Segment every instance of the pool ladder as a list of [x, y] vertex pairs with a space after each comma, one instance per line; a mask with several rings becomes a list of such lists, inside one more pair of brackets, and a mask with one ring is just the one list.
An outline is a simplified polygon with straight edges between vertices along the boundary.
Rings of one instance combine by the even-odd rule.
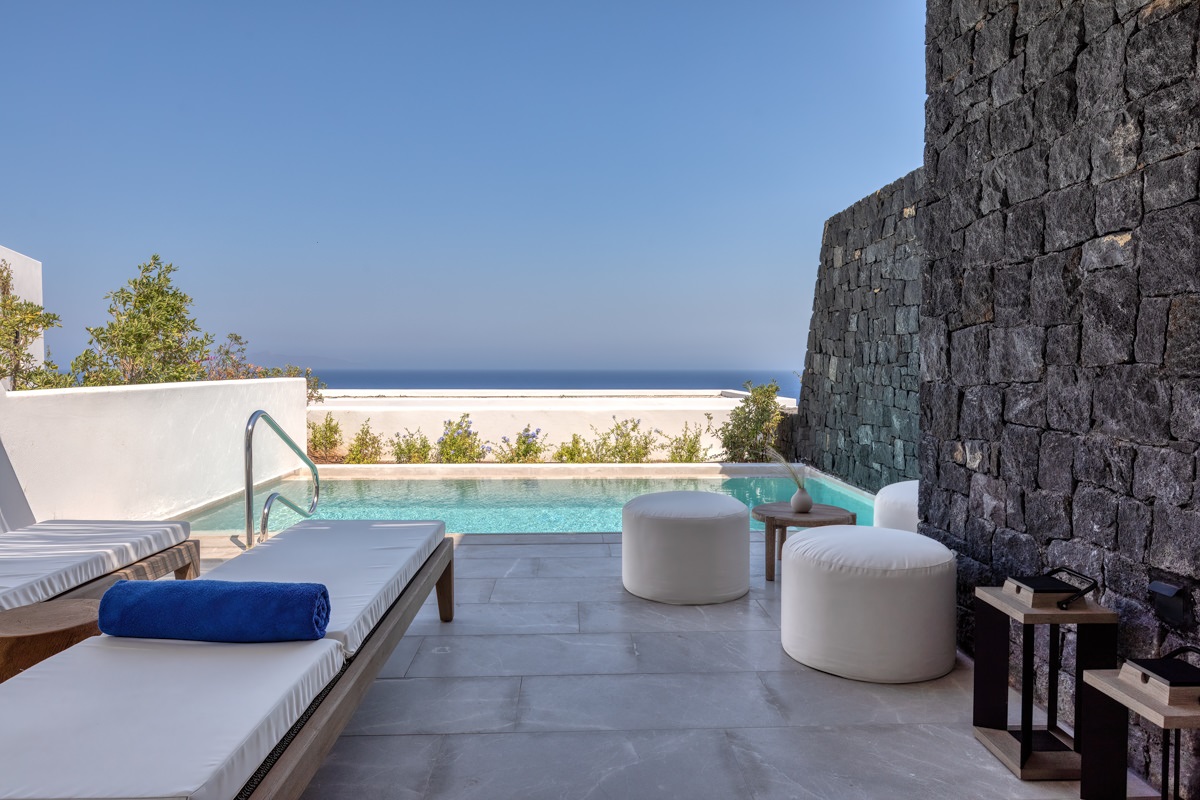
[[[244, 449], [246, 548], [250, 549], [259, 541], [266, 540], [269, 515], [276, 500], [306, 518], [311, 517], [317, 508], [320, 491], [320, 482], [316, 465], [267, 412], [261, 409], [256, 411], [250, 416], [245, 430]], [[260, 531], [257, 537], [254, 532], [253, 511], [253, 494], [254, 490], [253, 469], [253, 435], [256, 424], [261, 418], [280, 438], [309, 468], [313, 481], [313, 494], [310, 506], [306, 511], [279, 492], [272, 492], [267, 498], [262, 509], [260, 519]]]

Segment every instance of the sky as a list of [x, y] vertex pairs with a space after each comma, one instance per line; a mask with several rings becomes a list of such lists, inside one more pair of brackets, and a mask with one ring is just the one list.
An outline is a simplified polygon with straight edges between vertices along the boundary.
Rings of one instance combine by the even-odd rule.
[[43, 262], [44, 305], [63, 320], [46, 338], [53, 358], [64, 366], [88, 344], [85, 326], [105, 324], [108, 293], [123, 285], [155, 252], [177, 267], [176, 284], [193, 297], [197, 322], [218, 338], [237, 331], [261, 364], [425, 369], [802, 369], [824, 220], [922, 164], [924, 109], [924, 3], [906, 0], [821, 3], [797, 0], [412, 0], [401, 2], [64, 2], [0, 4], [5, 43], [0, 78], [0, 243]]

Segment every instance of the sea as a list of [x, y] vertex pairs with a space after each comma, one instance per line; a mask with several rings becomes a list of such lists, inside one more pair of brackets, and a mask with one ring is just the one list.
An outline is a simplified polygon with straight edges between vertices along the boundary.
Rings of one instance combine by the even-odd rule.
[[314, 373], [332, 389], [670, 389], [723, 389], [742, 390], [747, 382], [760, 385], [775, 381], [780, 388], [779, 397], [799, 398], [800, 379], [796, 371], [789, 369], [767, 370], [438, 370], [314, 368]]

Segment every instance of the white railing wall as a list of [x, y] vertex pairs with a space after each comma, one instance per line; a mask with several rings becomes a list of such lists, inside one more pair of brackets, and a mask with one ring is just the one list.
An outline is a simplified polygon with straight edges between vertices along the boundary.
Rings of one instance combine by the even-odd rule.
[[[237, 492], [243, 484], [243, 445], [246, 422], [253, 410], [266, 409], [299, 445], [305, 442], [306, 389], [304, 379], [293, 378], [5, 392], [0, 388], [0, 446], [5, 450], [36, 519], [165, 519]], [[285, 475], [300, 466], [293, 453], [266, 429], [255, 433], [255, 480]]]

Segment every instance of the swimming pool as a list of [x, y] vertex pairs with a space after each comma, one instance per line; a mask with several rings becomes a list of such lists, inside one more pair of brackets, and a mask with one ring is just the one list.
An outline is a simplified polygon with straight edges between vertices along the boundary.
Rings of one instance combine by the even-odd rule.
[[[720, 492], [735, 497], [750, 506], [789, 499], [795, 488], [789, 479], [773, 477], [649, 478], [585, 478], [390, 480], [324, 480], [316, 519], [444, 519], [448, 533], [535, 533], [614, 532], [621, 530], [621, 509], [629, 499], [652, 492], [688, 490]], [[805, 483], [815, 502], [840, 506], [856, 513], [859, 524], [871, 525], [874, 510], [869, 496], [816, 476], [810, 476]], [[189, 518], [195, 534], [244, 531], [244, 503], [239, 497], [222, 505]], [[310, 485], [303, 481], [281, 481], [262, 490], [264, 494], [282, 487], [285, 494], [306, 507]], [[271, 516], [271, 531], [296, 523], [300, 516], [277, 504]], [[752, 529], [762, 530], [762, 523], [752, 520]]]

